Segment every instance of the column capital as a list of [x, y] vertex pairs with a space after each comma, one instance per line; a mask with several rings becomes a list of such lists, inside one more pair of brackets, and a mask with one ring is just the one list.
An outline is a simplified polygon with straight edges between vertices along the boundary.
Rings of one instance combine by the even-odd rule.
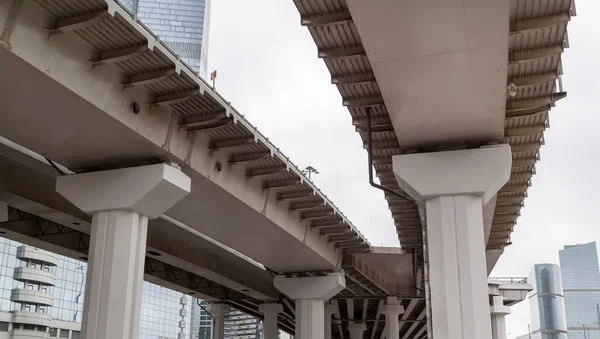
[[363, 339], [364, 333], [366, 331], [367, 327], [365, 323], [349, 323], [347, 326], [351, 339]]
[[264, 303], [259, 305], [259, 311], [264, 314], [278, 314], [283, 312], [283, 307], [281, 304], [275, 303]]
[[386, 305], [382, 305], [381, 312], [390, 317], [395, 315], [396, 317], [399, 315], [404, 313], [404, 307], [401, 305], [392, 304], [388, 304]]
[[227, 313], [231, 311], [231, 307], [229, 305], [225, 304], [210, 304], [206, 306], [206, 309], [209, 314], [215, 318], [222, 317]]
[[504, 306], [504, 301], [503, 303], [504, 298], [501, 296], [493, 296], [492, 299], [492, 304], [490, 307], [490, 314], [493, 315], [498, 315], [503, 316], [507, 315], [511, 313], [510, 307], [506, 306]]
[[396, 317], [399, 315], [404, 313], [404, 308], [400, 303], [400, 302], [397, 297], [387, 297], [386, 302], [386, 304], [382, 306], [381, 312], [385, 314], [387, 316], [386, 317], [395, 315]]
[[124, 210], [133, 211], [152, 219], [160, 216], [188, 194], [191, 189], [191, 179], [178, 169], [166, 164], [156, 164], [152, 165], [86, 173], [58, 177], [56, 183], [56, 191], [80, 209], [87, 213], [111, 210]]
[[324, 305], [324, 308], [325, 316], [331, 316], [336, 313], [337, 309], [337, 305], [332, 304], [328, 303]]
[[393, 156], [393, 171], [400, 187], [416, 200], [422, 202], [435, 196], [473, 194], [482, 196], [485, 205], [502, 187], [510, 178], [512, 158], [510, 145], [504, 144], [474, 149], [399, 155]]
[[341, 273], [331, 273], [326, 276], [303, 277], [297, 278], [290, 278], [283, 276], [276, 276], [274, 280], [274, 286], [280, 291], [289, 297], [295, 300], [302, 299], [313, 299], [328, 300], [344, 289], [346, 285], [345, 276]]

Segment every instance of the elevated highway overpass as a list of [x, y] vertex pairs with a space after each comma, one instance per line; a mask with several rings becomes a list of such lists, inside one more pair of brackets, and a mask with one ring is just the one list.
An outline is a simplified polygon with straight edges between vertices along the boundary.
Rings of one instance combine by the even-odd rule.
[[[425, 335], [425, 300], [415, 289], [420, 265], [410, 252], [378, 254], [339, 209], [300, 172], [297, 167], [231, 105], [184, 64], [163, 43], [115, 1], [19, 1], [2, 2], [0, 16], [4, 25], [0, 40], [0, 72], [4, 79], [0, 96], [0, 135], [8, 140], [0, 145], [1, 200], [6, 206], [6, 220], [0, 226], [2, 236], [89, 262], [91, 275], [87, 281], [101, 281], [104, 286], [85, 286], [95, 300], [87, 302], [83, 333], [89, 338], [135, 336], [135, 328], [126, 324], [135, 322], [136, 285], [143, 275], [145, 279], [210, 301], [224, 303], [261, 317], [261, 302], [279, 302], [284, 306], [276, 319], [280, 328], [293, 332], [301, 308], [293, 297], [274, 288], [275, 278], [317, 282], [342, 275], [328, 308], [333, 319], [333, 338], [349, 338], [347, 324], [359, 319], [367, 324], [364, 332], [372, 338], [384, 337], [385, 315], [405, 309], [400, 318], [406, 323], [397, 330], [405, 336]], [[145, 229], [144, 213], [138, 211], [139, 204], [125, 204], [121, 200], [131, 192], [117, 183], [121, 178], [143, 187], [146, 170], [177, 173], [178, 180], [189, 177], [189, 193], [149, 220]], [[99, 248], [96, 232], [102, 223], [119, 239], [128, 238], [137, 255], [111, 256], [121, 247]], [[126, 278], [130, 293], [123, 294], [123, 301], [130, 300], [127, 307], [103, 297], [119, 283], [96, 269], [101, 256], [104, 272], [116, 271]], [[55, 191], [57, 178], [85, 178], [88, 173], [108, 174], [100, 184], [78, 182], [60, 193]], [[372, 256], [393, 256], [392, 266], [371, 267]], [[172, 179], [164, 178], [152, 190], [178, 186]], [[149, 205], [165, 203], [142, 196]], [[142, 232], [148, 232], [145, 244], [139, 244]], [[133, 227], [140, 235], [122, 233]], [[81, 201], [91, 197], [97, 199], [86, 205]], [[323, 306], [323, 300], [316, 305], [316, 315]], [[121, 326], [106, 325], [117, 321]]]
[[[372, 49], [359, 36], [373, 38], [390, 30], [368, 22], [378, 13], [361, 7], [361, 2], [318, 1], [296, 2], [306, 24], [316, 38], [321, 53], [353, 116], [355, 127], [364, 139], [389, 202], [403, 250], [375, 249], [330, 201], [279, 150], [224, 99], [177, 58], [173, 52], [120, 5], [112, 0], [38, 1], [11, 0], [0, 5], [0, 17], [4, 24], [0, 40], [0, 74], [12, 80], [3, 82], [0, 94], [0, 135], [50, 160], [3, 147], [1, 200], [8, 204], [8, 221], [0, 225], [5, 236], [73, 257], [91, 260], [102, 257], [115, 264], [100, 263], [101, 267], [127, 274], [134, 268], [128, 309], [117, 309], [120, 304], [102, 297], [102, 286], [96, 286], [91, 305], [101, 305], [86, 318], [88, 337], [136, 337], [127, 320], [135, 322], [136, 286], [143, 274], [147, 280], [217, 302], [223, 302], [255, 315], [265, 310], [265, 326], [296, 330], [297, 338], [363, 338], [421, 338], [432, 334], [425, 300], [432, 274], [446, 274], [449, 294], [454, 286], [481, 311], [488, 295], [485, 285], [485, 260], [472, 240], [479, 235], [466, 228], [466, 251], [447, 252], [449, 258], [477, 258], [472, 280], [462, 280], [444, 266], [457, 267], [456, 261], [432, 266], [422, 232], [432, 228], [431, 217], [423, 214], [431, 195], [397, 172], [391, 156], [507, 143], [512, 146], [512, 171], [522, 179], [506, 193], [501, 178], [506, 174], [506, 147], [495, 147], [501, 154], [492, 187], [480, 192], [486, 208], [477, 213], [475, 198], [465, 217], [468, 225], [476, 225], [479, 212], [488, 251], [488, 269], [492, 268], [507, 239], [496, 239], [494, 227], [504, 227], [515, 220], [534, 164], [547, 115], [537, 87], [555, 93], [551, 73], [545, 85], [536, 82], [542, 68], [515, 78], [510, 63], [529, 66], [530, 57], [511, 61], [497, 56], [495, 48], [527, 45], [518, 38], [544, 30], [566, 29], [566, 21], [553, 18], [569, 12], [570, 4], [558, 5], [541, 20], [543, 7], [506, 6], [506, 18], [522, 29], [502, 36], [501, 29], [511, 26], [495, 19], [489, 43], [473, 47], [496, 61], [479, 63], [482, 69], [463, 80], [470, 85], [453, 89], [461, 93], [436, 97], [440, 89], [455, 83], [443, 63], [456, 62], [469, 69], [470, 61], [460, 49], [446, 51], [458, 60], [440, 60], [439, 87], [422, 80], [412, 107], [398, 108], [405, 115], [417, 109], [424, 122], [408, 129], [420, 131], [408, 139], [396, 138], [405, 119], [389, 107], [401, 83], [385, 86], [378, 80], [395, 69], [382, 67], [382, 76], [369, 63], [379, 54], [388, 59], [394, 51]], [[142, 194], [142, 201], [163, 206], [164, 212], [147, 221], [147, 241], [140, 244], [138, 235], [124, 233], [123, 223], [143, 233], [146, 215], [137, 204], [113, 205], [128, 196], [114, 179], [128, 178], [134, 187], [148, 185], [144, 174], [150, 166], [163, 174], [156, 189], [179, 187], [182, 197], [171, 205]], [[125, 255], [125, 265], [109, 255], [111, 250], [93, 243], [102, 227], [129, 240], [137, 255]], [[447, 300], [432, 309], [435, 329], [436, 310], [449, 313], [464, 300]], [[515, 154], [523, 133], [534, 130], [539, 139]], [[501, 74], [481, 88], [477, 86], [494, 65]], [[506, 78], [517, 87], [517, 99], [507, 93]], [[53, 188], [58, 173], [48, 165], [61, 164], [58, 192]], [[488, 303], [476, 319], [489, 323]], [[474, 87], [484, 92], [476, 101], [467, 90]], [[259, 307], [264, 302], [281, 302], [282, 308]], [[437, 113], [443, 96], [453, 104]], [[100, 272], [101, 281], [112, 287], [116, 282]], [[456, 115], [456, 121], [476, 121], [467, 128], [449, 118]], [[447, 124], [449, 131], [438, 140], [439, 128]], [[527, 121], [506, 123], [513, 114]], [[360, 20], [365, 20], [370, 31], [362, 34]], [[440, 248], [450, 248], [443, 237], [438, 237]], [[165, 172], [176, 173], [177, 181], [163, 176]], [[93, 190], [97, 199], [83, 205]], [[189, 188], [175, 184], [189, 178]], [[411, 60], [423, 57], [418, 47]], [[448, 221], [438, 208], [440, 224]], [[524, 88], [531, 89], [532, 99], [525, 96]], [[464, 293], [470, 285], [477, 293]], [[123, 326], [106, 326], [116, 320]], [[93, 331], [107, 327], [111, 333]], [[466, 110], [461, 98], [470, 100]], [[500, 96], [508, 103], [498, 106]], [[545, 59], [540, 48], [538, 62]], [[412, 72], [413, 83], [420, 77]], [[446, 210], [458, 214], [456, 207]]]
[[485, 338], [491, 336], [485, 298], [485, 269], [489, 274], [506, 246], [511, 244], [511, 235], [527, 195], [544, 140], [543, 132], [549, 126], [548, 115], [555, 102], [567, 96], [562, 86], [561, 56], [568, 43], [567, 24], [576, 13], [572, 0], [444, 1], [294, 0], [303, 26], [307, 27], [317, 47], [317, 53], [331, 74], [331, 83], [336, 86], [369, 155], [369, 170], [375, 169], [377, 179], [371, 179], [372, 185], [384, 191], [402, 248], [424, 253], [426, 292], [431, 294], [432, 326], [430, 336], [437, 338]]

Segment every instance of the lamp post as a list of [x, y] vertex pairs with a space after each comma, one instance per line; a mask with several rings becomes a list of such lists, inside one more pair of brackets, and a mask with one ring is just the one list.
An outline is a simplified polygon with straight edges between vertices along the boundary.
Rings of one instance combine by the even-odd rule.
[[313, 167], [309, 165], [304, 169], [301, 172], [305, 175], [307, 175], [309, 180], [311, 180], [311, 175], [314, 174], [319, 174], [319, 171]]

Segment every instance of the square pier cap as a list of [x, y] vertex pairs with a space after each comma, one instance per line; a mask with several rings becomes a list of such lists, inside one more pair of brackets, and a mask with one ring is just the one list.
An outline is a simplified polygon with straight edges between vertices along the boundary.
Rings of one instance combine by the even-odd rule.
[[487, 203], [510, 179], [512, 159], [511, 150], [509, 144], [489, 146], [476, 149], [399, 155], [393, 156], [393, 171], [400, 187], [418, 202], [423, 202], [428, 199], [439, 196], [468, 194], [482, 196], [483, 204]]
[[129, 210], [134, 211], [151, 219], [158, 217], [186, 196], [191, 191], [191, 179], [180, 170], [167, 164], [152, 165], [103, 171], [64, 176], [58, 176], [56, 184], [56, 191], [80, 209], [87, 213], [112, 210]]

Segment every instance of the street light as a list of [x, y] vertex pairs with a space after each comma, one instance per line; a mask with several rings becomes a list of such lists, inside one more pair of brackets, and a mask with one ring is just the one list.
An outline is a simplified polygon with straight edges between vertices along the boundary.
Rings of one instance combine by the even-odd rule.
[[311, 175], [314, 174], [319, 174], [319, 171], [313, 167], [309, 165], [304, 169], [300, 171], [305, 175], [307, 175], [309, 180], [311, 180]]

